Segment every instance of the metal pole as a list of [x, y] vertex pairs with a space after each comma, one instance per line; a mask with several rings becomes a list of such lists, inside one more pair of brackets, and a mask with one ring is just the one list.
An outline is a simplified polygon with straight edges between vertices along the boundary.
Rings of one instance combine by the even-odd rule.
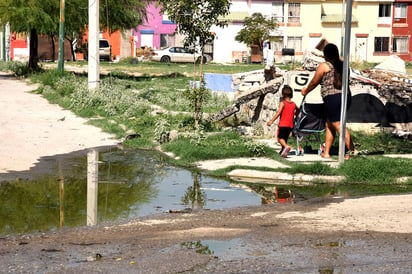
[[346, 7], [346, 18], [344, 46], [344, 56], [342, 82], [342, 92], [341, 119], [340, 127], [339, 148], [339, 163], [344, 163], [345, 147], [345, 143], [346, 121], [346, 117], [347, 97], [349, 85], [349, 69], [350, 47], [351, 28], [352, 12], [352, 0], [348, 0]]
[[63, 70], [64, 72], [64, 38], [65, 34], [64, 33], [65, 13], [65, 0], [60, 0], [60, 15], [59, 42], [58, 64], [58, 70], [62, 72]]
[[344, 22], [345, 18], [345, 0], [342, 0], [342, 16], [341, 33], [341, 41], [340, 50], [342, 58], [343, 56], [343, 52], [344, 44], [343, 46], [344, 40], [344, 30], [345, 26]]

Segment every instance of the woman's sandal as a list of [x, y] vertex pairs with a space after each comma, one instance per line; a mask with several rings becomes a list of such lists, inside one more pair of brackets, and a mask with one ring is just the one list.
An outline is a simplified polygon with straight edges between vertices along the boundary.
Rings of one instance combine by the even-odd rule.
[[322, 152], [320, 155], [322, 158], [327, 159], [331, 158], [329, 154], [329, 156], [327, 156]]

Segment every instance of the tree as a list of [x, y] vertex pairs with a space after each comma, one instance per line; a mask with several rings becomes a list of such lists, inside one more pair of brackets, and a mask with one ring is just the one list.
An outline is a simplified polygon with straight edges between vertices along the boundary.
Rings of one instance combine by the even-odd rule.
[[0, 0], [0, 20], [3, 24], [9, 21], [11, 31], [23, 33], [28, 33], [30, 37], [30, 45], [29, 68], [33, 70], [38, 70], [38, 56], [37, 52], [38, 42], [37, 36], [38, 32], [43, 33], [49, 33], [50, 27], [54, 25], [53, 14], [49, 14], [43, 7], [49, 5], [53, 5], [54, 0]]
[[248, 47], [252, 47], [254, 45], [258, 45], [261, 52], [263, 52], [263, 42], [266, 40], [272, 41], [276, 41], [276, 38], [270, 35], [270, 32], [276, 29], [278, 26], [277, 20], [273, 18], [269, 19], [265, 18], [261, 13], [253, 13], [250, 17], [246, 17], [244, 21], [244, 25], [242, 29], [238, 33], [235, 37], [235, 40], [241, 42], [245, 43]]
[[[28, 33], [30, 38], [30, 45], [29, 68], [32, 70], [38, 70], [38, 34], [43, 34], [47, 35], [51, 38], [58, 36], [60, 11], [59, 6], [60, 0], [0, 0], [0, 22], [3, 24], [9, 21], [11, 30], [12, 31], [23, 33]], [[146, 9], [147, 2], [139, 0], [106, 0], [100, 5], [101, 13], [107, 16], [100, 16], [101, 27], [112, 32], [124, 29], [133, 28], [139, 25], [146, 16]], [[65, 29], [66, 37], [72, 43], [75, 36], [83, 32], [87, 28], [88, 20], [88, 6], [85, 0], [71, 0], [67, 1]]]
[[[226, 26], [226, 21], [220, 19], [229, 13], [230, 4], [231, 4], [230, 0], [159, 0], [162, 6], [161, 9], [162, 13], [167, 14], [170, 20], [176, 22], [179, 32], [185, 36], [184, 43], [187, 47], [199, 48], [201, 54], [199, 70], [199, 77], [197, 81], [196, 65], [194, 65], [193, 86], [188, 94], [194, 106], [195, 118], [195, 125], [197, 128], [199, 122], [203, 99], [207, 97], [204, 93], [209, 91], [203, 87], [203, 78], [202, 73], [204, 54], [204, 46], [214, 40], [214, 35], [210, 30], [212, 26], [222, 27]], [[195, 84], [199, 82], [199, 86]]]

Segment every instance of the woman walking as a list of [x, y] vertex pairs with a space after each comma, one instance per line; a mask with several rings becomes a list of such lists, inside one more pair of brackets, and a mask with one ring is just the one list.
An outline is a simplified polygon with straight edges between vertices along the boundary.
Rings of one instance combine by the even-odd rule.
[[[335, 44], [327, 44], [323, 50], [325, 61], [320, 64], [319, 65], [314, 76], [309, 83], [308, 86], [303, 88], [301, 92], [303, 96], [305, 96], [320, 84], [321, 86], [321, 94], [324, 104], [326, 122], [325, 143], [325, 148], [321, 155], [324, 158], [330, 158], [330, 152], [336, 133], [340, 134], [340, 121], [341, 107], [343, 63], [340, 58], [338, 49]], [[348, 160], [351, 153], [355, 153], [355, 149], [348, 128], [345, 131], [345, 144], [348, 150], [344, 158]], [[351, 102], [350, 90], [349, 93], [347, 107], [349, 109]]]

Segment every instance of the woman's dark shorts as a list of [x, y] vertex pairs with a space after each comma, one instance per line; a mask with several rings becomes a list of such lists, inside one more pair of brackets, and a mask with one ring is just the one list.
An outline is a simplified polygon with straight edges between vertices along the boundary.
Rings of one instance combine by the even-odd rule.
[[[335, 122], [340, 121], [341, 111], [341, 99], [342, 94], [338, 92], [338, 94], [329, 95], [323, 98], [325, 115], [326, 119], [330, 121], [331, 122]], [[347, 106], [347, 110], [348, 110], [351, 104], [351, 93], [348, 94]]]

